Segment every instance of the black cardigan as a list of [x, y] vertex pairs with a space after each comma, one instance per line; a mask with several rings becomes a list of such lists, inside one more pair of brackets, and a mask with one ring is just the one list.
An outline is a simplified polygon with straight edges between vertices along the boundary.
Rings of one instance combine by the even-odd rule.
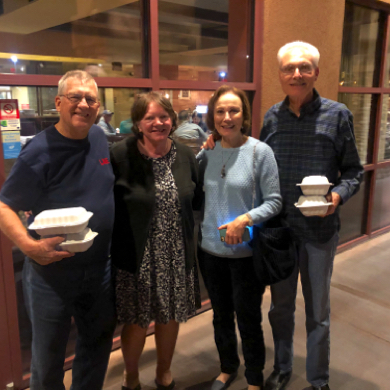
[[[152, 161], [145, 159], [138, 150], [136, 137], [131, 136], [111, 146], [111, 161], [115, 176], [114, 194], [115, 198], [115, 218], [111, 250], [112, 262], [118, 268], [134, 273], [139, 271], [155, 206], [155, 186], [152, 165]], [[198, 165], [194, 155], [190, 148], [173, 141], [177, 151], [176, 158], [172, 166], [172, 172], [178, 190], [178, 194], [181, 207], [181, 215], [185, 252], [186, 271], [188, 272], [192, 269], [195, 259], [194, 236], [194, 222], [193, 209], [200, 209], [203, 199], [203, 189], [198, 177]]]

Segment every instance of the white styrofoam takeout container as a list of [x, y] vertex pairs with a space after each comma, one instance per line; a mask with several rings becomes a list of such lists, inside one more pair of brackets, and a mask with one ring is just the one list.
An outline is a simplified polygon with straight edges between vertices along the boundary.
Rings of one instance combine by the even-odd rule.
[[87, 227], [80, 232], [78, 233], [58, 234], [43, 235], [40, 237], [45, 238], [49, 238], [61, 236], [62, 237], [66, 240], [71, 241], [79, 241], [84, 240], [85, 236], [90, 232], [90, 228]]
[[[60, 249], [65, 251], [72, 252], [84, 252], [92, 246], [94, 239], [99, 233], [93, 232], [89, 228], [85, 228], [82, 233], [74, 234], [68, 234], [65, 241], [58, 245]], [[78, 238], [79, 235], [84, 236], [82, 240], [76, 240], [73, 238]]]
[[300, 196], [298, 202], [294, 205], [299, 208], [303, 215], [308, 216], [322, 216], [326, 214], [328, 207], [333, 204], [327, 201], [324, 196]]
[[34, 222], [29, 227], [30, 230], [35, 230], [40, 235], [58, 235], [74, 233], [78, 233], [84, 230], [87, 226], [90, 219], [94, 213], [86, 211], [86, 209], [82, 207], [71, 207], [69, 208], [55, 209], [43, 211], [36, 216]]
[[305, 195], [325, 195], [328, 193], [329, 187], [333, 184], [328, 181], [327, 177], [323, 176], [306, 176], [302, 181], [302, 183], [296, 185], [301, 187], [302, 193]]

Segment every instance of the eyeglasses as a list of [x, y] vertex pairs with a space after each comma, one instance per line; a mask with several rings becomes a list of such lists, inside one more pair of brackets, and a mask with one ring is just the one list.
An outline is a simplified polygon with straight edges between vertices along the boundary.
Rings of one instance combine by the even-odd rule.
[[60, 95], [58, 96], [63, 96], [67, 98], [72, 104], [79, 104], [85, 97], [86, 102], [90, 108], [98, 104], [98, 99], [94, 98], [90, 96], [86, 96], [79, 94], [67, 94], [65, 95]]
[[312, 65], [307, 63], [302, 63], [304, 64], [297, 65], [291, 64], [284, 66], [280, 68], [281, 72], [286, 75], [293, 75], [295, 72], [297, 68], [302, 76], [304, 74], [310, 74], [312, 73], [314, 69]]

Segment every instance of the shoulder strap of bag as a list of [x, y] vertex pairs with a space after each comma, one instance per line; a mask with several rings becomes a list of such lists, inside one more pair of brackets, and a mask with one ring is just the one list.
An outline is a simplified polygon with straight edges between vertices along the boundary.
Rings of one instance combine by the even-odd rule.
[[251, 209], [255, 208], [254, 207], [255, 193], [256, 189], [255, 174], [255, 158], [256, 148], [259, 143], [258, 141], [254, 146], [253, 151], [253, 160], [252, 177], [252, 207]]

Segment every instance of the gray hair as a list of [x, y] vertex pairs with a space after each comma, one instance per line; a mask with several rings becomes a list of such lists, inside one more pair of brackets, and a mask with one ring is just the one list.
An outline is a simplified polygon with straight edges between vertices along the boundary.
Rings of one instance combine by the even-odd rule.
[[277, 57], [280, 66], [282, 60], [287, 53], [295, 49], [297, 49], [303, 52], [309, 54], [312, 58], [312, 62], [317, 69], [320, 57], [320, 53], [316, 47], [308, 43], [300, 41], [295, 41], [290, 43], [286, 44], [280, 48], [278, 52]]
[[66, 72], [59, 81], [58, 86], [58, 95], [63, 95], [66, 89], [67, 80], [71, 78], [77, 79], [78, 80], [83, 83], [93, 82], [96, 86], [96, 90], [98, 89], [97, 85], [93, 77], [88, 73], [84, 71], [80, 70], [74, 70]]

